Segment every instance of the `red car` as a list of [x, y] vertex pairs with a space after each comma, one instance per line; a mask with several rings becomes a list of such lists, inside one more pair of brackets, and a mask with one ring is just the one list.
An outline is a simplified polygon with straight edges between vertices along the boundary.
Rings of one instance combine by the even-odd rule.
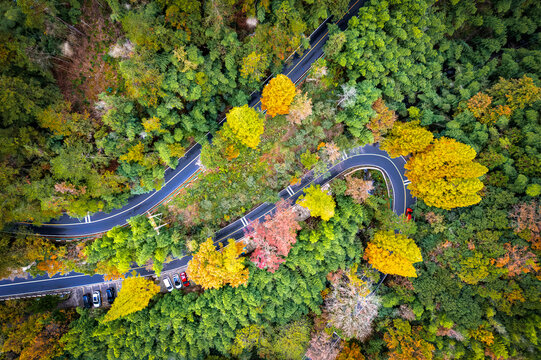
[[413, 210], [411, 208], [407, 208], [405, 213], [406, 215], [407, 220], [410, 221], [412, 217]]
[[190, 283], [187, 277], [187, 276], [186, 272], [182, 272], [181, 274], [180, 272], [180, 276], [183, 286], [186, 287], [190, 286]]

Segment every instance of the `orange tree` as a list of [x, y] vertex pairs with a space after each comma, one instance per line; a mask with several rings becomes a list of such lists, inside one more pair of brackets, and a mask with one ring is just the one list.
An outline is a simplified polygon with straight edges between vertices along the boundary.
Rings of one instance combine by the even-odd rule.
[[229, 245], [217, 250], [210, 237], [205, 242], [201, 244], [199, 250], [193, 257], [188, 266], [187, 272], [194, 282], [200, 285], [205, 289], [217, 289], [222, 287], [227, 284], [234, 287], [247, 283], [249, 275], [249, 270], [245, 268], [244, 262], [244, 258], [239, 256], [242, 252], [243, 245], [235, 242], [233, 239], [229, 239]]
[[287, 76], [281, 74], [270, 80], [263, 90], [261, 100], [261, 106], [262, 110], [266, 110], [269, 115], [273, 117], [277, 115], [289, 114], [289, 108], [296, 94], [295, 85]]
[[382, 272], [389, 274], [411, 277], [417, 277], [415, 268], [413, 267], [413, 263], [422, 261], [422, 256], [420, 250], [417, 246], [414, 241], [401, 234], [396, 234], [391, 230], [387, 231], [379, 231], [375, 233], [372, 241], [368, 243], [364, 256], [373, 267]]
[[343, 348], [336, 359], [337, 360], [364, 360], [365, 358], [363, 354], [361, 352], [360, 348], [358, 344], [354, 342], [348, 342]]
[[414, 155], [405, 165], [406, 175], [411, 182], [409, 188], [413, 196], [421, 198], [427, 205], [447, 209], [469, 206], [480, 202], [481, 198], [478, 193], [485, 185], [477, 178], [485, 174], [488, 170], [485, 166], [473, 161], [476, 155], [475, 150], [470, 146], [449, 138], [442, 137], [436, 140], [422, 152]]

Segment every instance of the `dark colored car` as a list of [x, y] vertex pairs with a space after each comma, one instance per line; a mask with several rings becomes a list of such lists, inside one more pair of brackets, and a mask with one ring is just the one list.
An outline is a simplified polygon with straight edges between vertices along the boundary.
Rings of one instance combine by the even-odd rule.
[[412, 217], [413, 210], [411, 208], [407, 208], [406, 210], [406, 214], [405, 212], [407, 220], [410, 221]]
[[113, 303], [116, 296], [115, 292], [115, 288], [111, 287], [111, 288], [106, 289], [107, 300], [109, 304], [111, 304]]
[[86, 308], [91, 308], [92, 304], [91, 303], [91, 295], [88, 293], [83, 295], [83, 307]]
[[187, 277], [186, 271], [179, 274], [181, 275], [180, 276], [181, 280], [184, 287], [189, 287], [190, 285], [190, 283]]

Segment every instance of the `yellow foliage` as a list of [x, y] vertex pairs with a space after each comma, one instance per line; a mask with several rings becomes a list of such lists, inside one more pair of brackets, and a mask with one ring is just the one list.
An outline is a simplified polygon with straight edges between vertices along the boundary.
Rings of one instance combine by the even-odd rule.
[[143, 163], [144, 156], [143, 155], [144, 146], [141, 142], [137, 142], [139, 143], [135, 145], [130, 148], [126, 154], [120, 156], [119, 159], [122, 160], [130, 162], [137, 162], [141, 164]]
[[168, 148], [172, 157], [183, 157], [185, 154], [185, 149], [181, 144], [177, 143], [172, 143], [174, 144], [168, 144]]
[[223, 135], [234, 141], [238, 141], [243, 144], [251, 148], [256, 148], [260, 141], [260, 137], [264, 130], [264, 121], [257, 111], [247, 105], [240, 107], [235, 107], [228, 112], [226, 116], [227, 120], [224, 126]]
[[448, 138], [443, 137], [437, 140], [423, 152], [417, 154], [405, 164], [406, 175], [411, 182], [409, 188], [413, 196], [422, 198], [427, 205], [447, 209], [468, 206], [478, 203], [482, 199], [477, 193], [485, 186], [478, 178], [486, 173], [488, 169], [482, 165], [473, 161], [476, 155], [475, 150], [469, 146]]
[[247, 283], [249, 275], [249, 270], [244, 267], [244, 258], [239, 256], [243, 250], [243, 244], [237, 243], [232, 239], [229, 239], [229, 245], [223, 248], [218, 251], [209, 237], [207, 241], [201, 244], [199, 250], [193, 257], [189, 263], [187, 271], [194, 282], [200, 285], [205, 289], [220, 288], [227, 284], [234, 287]]
[[494, 342], [494, 337], [493, 333], [488, 330], [487, 330], [485, 325], [480, 325], [477, 329], [473, 330], [469, 330], [468, 333], [470, 337], [482, 342], [486, 344], [486, 345], [490, 345]]
[[151, 299], [160, 292], [160, 287], [150, 280], [138, 276], [136, 277], [130, 277], [124, 280], [122, 284], [122, 288], [111, 308], [107, 313], [104, 319], [104, 322], [108, 322], [141, 310], [147, 307]]
[[381, 149], [389, 153], [391, 157], [405, 156], [411, 153], [416, 153], [422, 151], [428, 147], [433, 139], [433, 134], [429, 131], [419, 125], [420, 121], [412, 121], [408, 122], [395, 122], [393, 127], [388, 135], [381, 144]]
[[416, 271], [412, 264], [422, 261], [422, 256], [420, 250], [416, 245], [414, 241], [401, 234], [396, 234], [392, 231], [378, 231], [374, 236], [371, 242], [367, 246], [365, 253], [365, 257], [374, 268], [385, 273], [390, 274], [411, 277], [417, 277]]
[[254, 51], [242, 59], [242, 66], [240, 70], [241, 76], [245, 78], [251, 77], [254, 81], [259, 81], [264, 74], [267, 67], [267, 58], [266, 54], [261, 54]]
[[153, 117], [145, 119], [141, 122], [145, 130], [145, 132], [150, 133], [148, 132], [155, 131], [161, 132], [165, 131], [161, 129], [160, 120], [158, 117]]
[[305, 191], [305, 195], [301, 196], [297, 201], [297, 203], [306, 208], [310, 210], [311, 216], [315, 217], [320, 216], [322, 220], [327, 221], [333, 217], [336, 204], [332, 196], [321, 190], [319, 185], [316, 186], [312, 185], [307, 189]]
[[289, 114], [289, 108], [296, 94], [295, 85], [287, 76], [281, 74], [270, 80], [263, 90], [261, 100], [261, 106], [262, 110], [266, 110], [269, 115], [273, 117], [277, 115]]

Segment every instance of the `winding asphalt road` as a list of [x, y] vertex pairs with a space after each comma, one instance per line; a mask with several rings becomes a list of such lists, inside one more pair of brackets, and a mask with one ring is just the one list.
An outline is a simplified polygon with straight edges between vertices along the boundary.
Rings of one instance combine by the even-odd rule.
[[[408, 181], [404, 175], [404, 166], [406, 162], [402, 157], [391, 159], [387, 153], [372, 145], [368, 145], [347, 151], [342, 151], [342, 159], [334, 164], [328, 165], [328, 172], [315, 178], [313, 173], [308, 173], [297, 186], [289, 186], [278, 193], [280, 197], [293, 203], [303, 194], [305, 188], [313, 184], [323, 185], [340, 175], [354, 169], [363, 168], [376, 169], [382, 172], [386, 178], [392, 191], [393, 202], [392, 207], [395, 214], [404, 214], [407, 207], [411, 207], [415, 200], [407, 188]], [[0, 297], [13, 296], [22, 296], [30, 293], [52, 291], [86, 285], [91, 285], [105, 282], [102, 275], [89, 276], [75, 272], [64, 275], [56, 275], [52, 277], [40, 276], [30, 279], [0, 280]], [[215, 244], [224, 243], [231, 238], [237, 240], [243, 237], [247, 225], [257, 219], [264, 220], [265, 215], [274, 213], [275, 204], [263, 203], [240, 219], [223, 228], [214, 235]], [[164, 272], [186, 266], [192, 257], [186, 256], [164, 264]], [[154, 273], [141, 267], [135, 267], [131, 269], [143, 276], [151, 275]]]
[[[22, 230], [57, 239], [70, 240], [90, 237], [106, 232], [116, 226], [126, 225], [129, 218], [150, 211], [162, 203], [196, 177], [200, 170], [198, 163], [201, 147], [199, 143], [188, 150], [184, 157], [180, 158], [175, 169], [168, 168], [165, 172], [164, 185], [160, 190], [131, 197], [125, 206], [108, 213], [101, 212], [90, 214], [83, 219], [73, 218], [65, 215], [39, 227], [27, 226]], [[328, 38], [327, 24], [332, 22], [331, 18], [327, 18], [310, 36], [310, 49], [301, 55], [294, 53], [290, 57], [291, 65], [285, 67], [282, 73], [286, 75], [296, 84], [303, 80], [308, 72], [313, 62], [323, 56], [323, 48]], [[353, 0], [350, 5], [346, 14], [336, 23], [341, 29], [345, 29], [350, 18], [355, 15], [362, 6], [366, 0]], [[260, 109], [260, 92], [253, 92], [249, 104], [252, 107]]]
[[[31, 232], [58, 239], [69, 240], [90, 237], [103, 233], [118, 225], [125, 225], [128, 219], [151, 210], [175, 194], [197, 176], [201, 170], [198, 162], [201, 148], [201, 144], [195, 144], [179, 161], [176, 169], [167, 169], [165, 175], [165, 184], [160, 190], [132, 197], [126, 206], [108, 213], [96, 213], [81, 219], [76, 219], [65, 216], [39, 227], [28, 227]], [[393, 204], [393, 211], [398, 214], [402, 214], [413, 204], [414, 200], [406, 187], [408, 182], [404, 175], [405, 160], [401, 158], [391, 159], [387, 153], [371, 145], [342, 152], [342, 159], [337, 163], [328, 165], [328, 172], [318, 177], [310, 173], [303, 178], [300, 184], [288, 187], [279, 193], [280, 197], [293, 203], [303, 194], [303, 190], [311, 184], [323, 185], [341, 174], [356, 168], [370, 168], [380, 170], [385, 176], [392, 190]], [[53, 291], [86, 285], [91, 285], [105, 282], [103, 275], [89, 276], [75, 272], [64, 275], [44, 276], [28, 279], [0, 280], [0, 298], [11, 296], [23, 296], [31, 293]], [[330, 20], [326, 19], [310, 37], [311, 49], [299, 57], [296, 53], [292, 57], [292, 64], [282, 72], [297, 83], [303, 79], [313, 62], [323, 56], [323, 46], [328, 38], [327, 24]], [[265, 203], [254, 209], [243, 217], [217, 232], [214, 238], [216, 243], [225, 242], [230, 238], [237, 239], [243, 237], [246, 226], [251, 222], [274, 212], [276, 205]], [[349, 20], [363, 4], [364, 0], [352, 1], [348, 12], [336, 23], [342, 30], [346, 27]], [[192, 256], [186, 256], [164, 264], [164, 272], [186, 266]], [[260, 104], [260, 93], [253, 93], [250, 106], [258, 108]], [[131, 269], [143, 276], [154, 274], [141, 267]]]

